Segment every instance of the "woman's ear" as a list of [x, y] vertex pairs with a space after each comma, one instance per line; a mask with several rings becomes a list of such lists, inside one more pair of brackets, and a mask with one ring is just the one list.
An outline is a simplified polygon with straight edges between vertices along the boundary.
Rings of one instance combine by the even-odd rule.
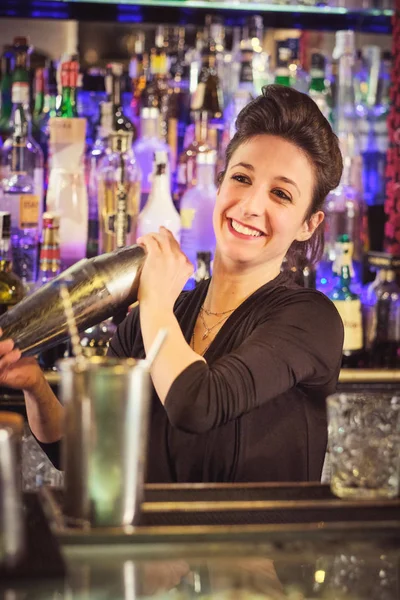
[[300, 242], [309, 240], [312, 236], [317, 228], [323, 221], [325, 216], [323, 211], [318, 211], [313, 213], [309, 219], [305, 220], [301, 227], [299, 232], [295, 239]]

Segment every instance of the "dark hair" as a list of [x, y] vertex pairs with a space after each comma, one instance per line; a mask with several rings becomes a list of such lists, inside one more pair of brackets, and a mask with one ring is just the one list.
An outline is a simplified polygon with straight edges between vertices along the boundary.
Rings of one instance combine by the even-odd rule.
[[[316, 212], [322, 209], [328, 193], [339, 185], [343, 167], [342, 158], [337, 137], [333, 132], [331, 126], [316, 104], [310, 97], [291, 88], [279, 85], [263, 86], [262, 94], [245, 106], [236, 119], [236, 132], [228, 145], [225, 156], [225, 169], [220, 175], [219, 181], [223, 180], [229, 162], [237, 148], [254, 136], [266, 134], [281, 137], [294, 144], [305, 153], [314, 167], [315, 183], [311, 205], [305, 217], [306, 221]], [[310, 239], [304, 242], [294, 241], [288, 251], [286, 258], [288, 268], [304, 265], [307, 259], [312, 265], [321, 258], [324, 244], [324, 228], [322, 223]]]

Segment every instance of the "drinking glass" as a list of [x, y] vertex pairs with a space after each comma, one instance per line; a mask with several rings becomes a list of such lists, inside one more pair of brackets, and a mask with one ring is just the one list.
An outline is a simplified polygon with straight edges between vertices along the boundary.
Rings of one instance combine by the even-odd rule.
[[341, 393], [327, 397], [329, 447], [331, 462], [331, 488], [333, 493], [339, 497], [344, 498], [372, 499], [377, 498], [395, 498], [399, 492], [400, 452], [400, 396], [388, 393]]

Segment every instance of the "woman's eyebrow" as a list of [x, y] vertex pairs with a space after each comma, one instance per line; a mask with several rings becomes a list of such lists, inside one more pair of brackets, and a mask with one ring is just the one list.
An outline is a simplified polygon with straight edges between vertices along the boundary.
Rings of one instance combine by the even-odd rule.
[[279, 176], [274, 178], [277, 180], [279, 180], [292, 185], [297, 189], [299, 196], [301, 196], [301, 193], [299, 188], [295, 181], [291, 180], [291, 179], [284, 176]]
[[235, 168], [239, 166], [241, 166], [245, 168], [254, 172], [255, 169], [254, 169], [253, 165], [252, 165], [248, 163], [243, 162], [239, 162], [231, 167], [231, 169]]

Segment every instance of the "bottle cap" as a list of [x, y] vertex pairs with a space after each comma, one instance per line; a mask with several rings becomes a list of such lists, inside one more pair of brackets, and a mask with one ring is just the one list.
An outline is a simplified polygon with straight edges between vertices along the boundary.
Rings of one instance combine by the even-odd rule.
[[213, 167], [216, 163], [216, 151], [214, 150], [210, 150], [205, 152], [200, 152], [197, 154], [196, 161], [198, 165], [213, 165]]
[[159, 117], [159, 109], [155, 107], [145, 107], [141, 109], [141, 111], [140, 115], [142, 119], [158, 119]]
[[60, 218], [59, 214], [52, 212], [48, 211], [48, 212], [43, 213], [43, 228], [59, 228], [60, 224]]
[[335, 42], [335, 47], [333, 51], [333, 59], [336, 60], [341, 56], [345, 54], [355, 54], [355, 40], [354, 31], [350, 30], [344, 30], [336, 32]]
[[4, 211], [0, 211], [0, 239], [9, 239], [11, 235], [11, 216], [10, 212]]

